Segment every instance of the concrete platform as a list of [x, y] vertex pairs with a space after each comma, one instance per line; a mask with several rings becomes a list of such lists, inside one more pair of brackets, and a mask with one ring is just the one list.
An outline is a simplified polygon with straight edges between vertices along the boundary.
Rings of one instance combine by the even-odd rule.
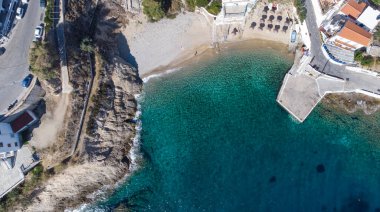
[[[323, 98], [326, 94], [331, 93], [354, 92], [356, 90], [349, 89], [345, 89], [346, 81], [341, 79], [323, 74], [317, 71], [309, 65], [301, 65], [297, 71], [291, 70], [289, 71], [284, 80], [281, 89], [277, 98], [277, 102], [293, 116], [299, 121], [303, 122], [317, 105]], [[305, 63], [309, 63], [306, 60]]]
[[298, 120], [302, 123], [322, 98], [319, 94], [319, 90], [318, 88], [317, 81], [314, 79], [305, 75], [294, 75], [288, 74], [285, 76], [284, 83], [277, 98], [277, 102], [283, 107]]

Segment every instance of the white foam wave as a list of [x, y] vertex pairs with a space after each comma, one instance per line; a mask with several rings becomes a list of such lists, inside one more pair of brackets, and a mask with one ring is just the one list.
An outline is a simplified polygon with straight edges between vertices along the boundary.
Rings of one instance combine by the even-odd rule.
[[143, 94], [137, 94], [136, 93], [135, 98], [137, 102], [137, 110], [135, 115], [134, 120], [136, 123], [135, 127], [136, 133], [135, 137], [132, 140], [132, 146], [128, 156], [131, 160], [131, 164], [129, 168], [129, 174], [133, 173], [135, 171], [139, 168], [139, 163], [142, 159], [142, 155], [140, 151], [140, 142], [142, 126], [142, 123], [140, 118], [142, 113], [141, 110], [141, 106], [140, 102], [141, 102], [143, 98]]
[[157, 78], [161, 77], [168, 74], [178, 71], [182, 69], [181, 67], [177, 67], [179, 68], [169, 69], [163, 72], [156, 74], [152, 74], [146, 77], [145, 77], [142, 79], [144, 83], [147, 83], [150, 79]]

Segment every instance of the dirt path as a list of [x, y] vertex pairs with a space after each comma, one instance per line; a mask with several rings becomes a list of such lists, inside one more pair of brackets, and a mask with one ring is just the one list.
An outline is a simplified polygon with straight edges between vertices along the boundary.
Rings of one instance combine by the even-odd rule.
[[41, 125], [33, 131], [33, 137], [30, 142], [32, 145], [38, 149], [42, 149], [51, 146], [57, 139], [59, 133], [63, 128], [65, 116], [69, 103], [69, 94], [62, 94], [57, 97], [53, 96], [48, 100], [54, 102], [52, 108], [47, 108], [46, 114], [42, 117], [41, 121]]

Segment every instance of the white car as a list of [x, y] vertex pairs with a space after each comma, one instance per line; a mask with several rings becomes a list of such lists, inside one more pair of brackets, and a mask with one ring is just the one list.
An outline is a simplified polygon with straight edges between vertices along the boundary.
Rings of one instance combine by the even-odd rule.
[[22, 19], [24, 14], [24, 9], [20, 7], [18, 7], [16, 11], [16, 18], [18, 19]]
[[43, 27], [41, 24], [39, 27], [38, 25], [35, 29], [34, 36], [35, 37], [34, 40], [35, 41], [42, 39], [43, 31]]

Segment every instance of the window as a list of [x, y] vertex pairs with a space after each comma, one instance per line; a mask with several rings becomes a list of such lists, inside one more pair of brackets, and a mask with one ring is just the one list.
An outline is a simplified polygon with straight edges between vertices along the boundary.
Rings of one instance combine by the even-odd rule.
[[0, 143], [0, 147], [3, 147], [3, 143], [1, 141]]
[[16, 142], [15, 141], [15, 146], [18, 147], [18, 143]]
[[11, 144], [6, 145], [9, 147], [11, 147]]

